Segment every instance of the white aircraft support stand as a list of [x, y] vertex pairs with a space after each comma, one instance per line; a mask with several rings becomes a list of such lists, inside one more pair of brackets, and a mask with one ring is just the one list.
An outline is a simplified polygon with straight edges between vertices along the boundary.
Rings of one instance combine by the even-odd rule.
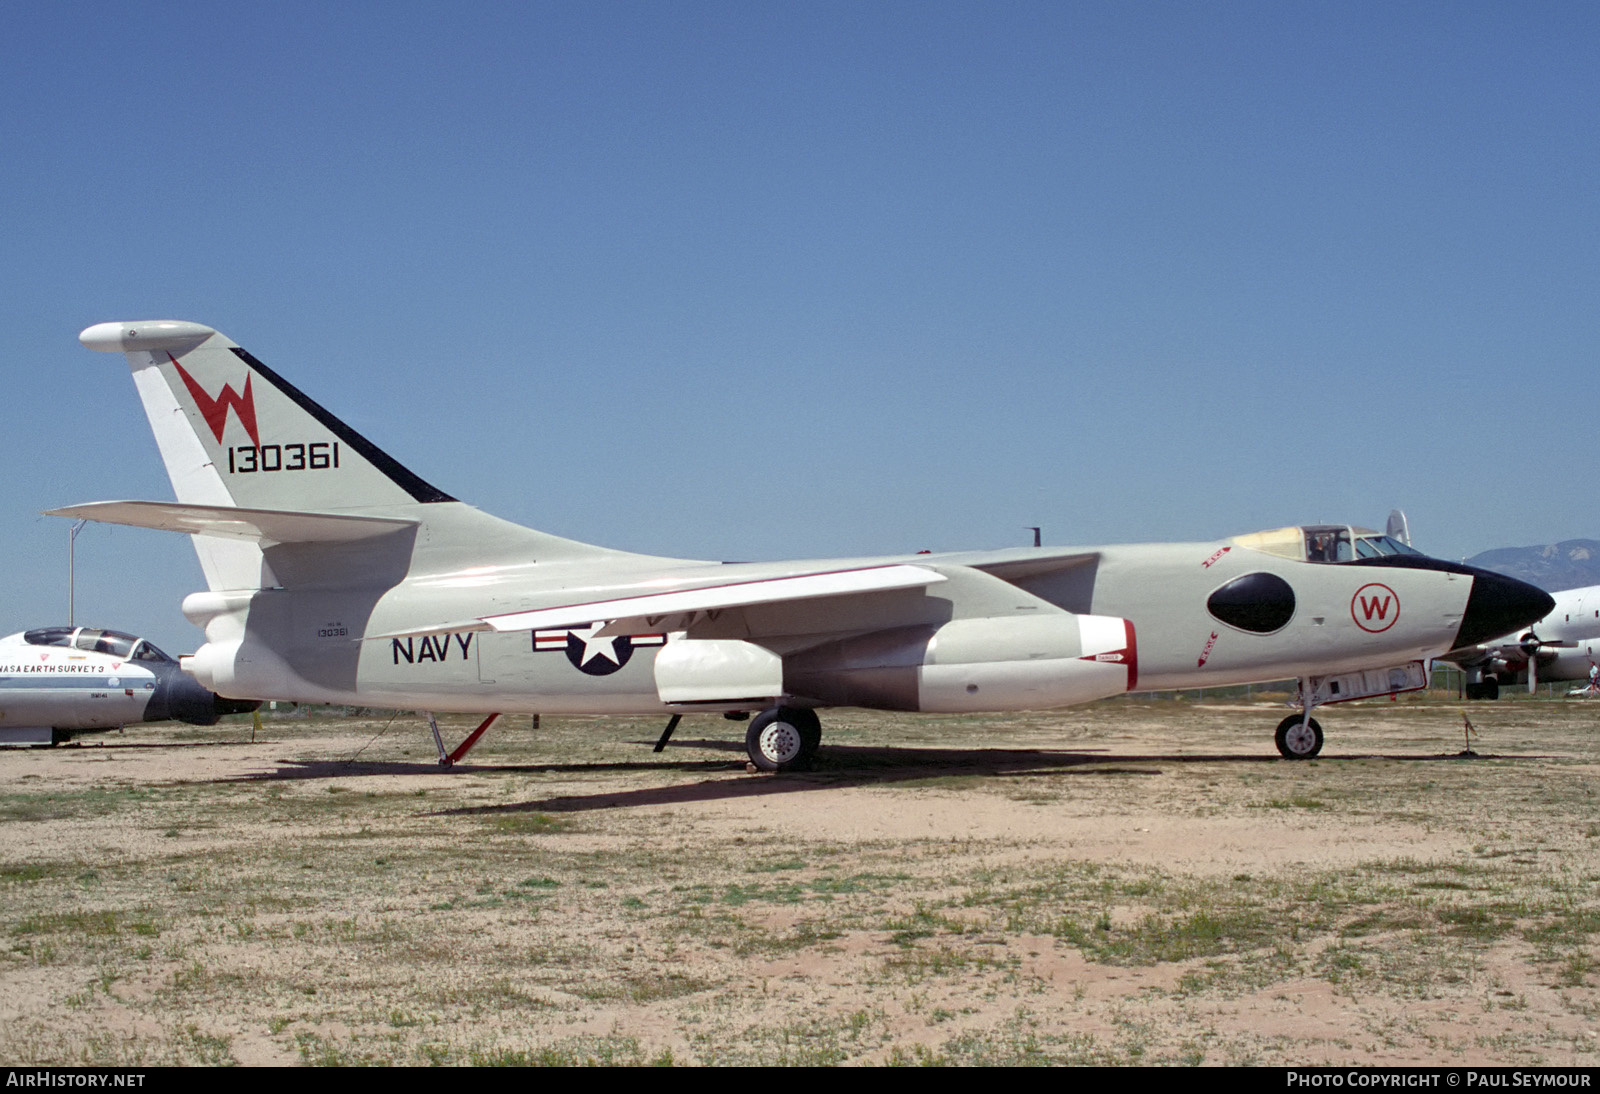
[[438, 751], [439, 763], [442, 767], [452, 767], [452, 762], [445, 748], [435, 716], [432, 712], [424, 712], [428, 721]]

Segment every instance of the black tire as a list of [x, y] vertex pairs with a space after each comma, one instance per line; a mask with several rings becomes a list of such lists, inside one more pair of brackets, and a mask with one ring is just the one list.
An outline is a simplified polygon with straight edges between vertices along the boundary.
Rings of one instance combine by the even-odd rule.
[[784, 708], [784, 713], [788, 720], [798, 728], [802, 738], [802, 757], [806, 762], [812, 759], [820, 745], [821, 731], [820, 721], [814, 710], [807, 708]]
[[1278, 725], [1275, 735], [1276, 748], [1284, 758], [1294, 760], [1315, 758], [1321, 751], [1324, 741], [1323, 729], [1314, 718], [1307, 719], [1301, 714], [1295, 714], [1286, 718]]
[[1496, 677], [1487, 677], [1482, 682], [1466, 684], [1464, 689], [1465, 697], [1469, 700], [1497, 700], [1499, 696], [1499, 683]]
[[807, 763], [820, 742], [820, 722], [810, 709], [778, 707], [769, 709], [751, 719], [746, 735], [746, 748], [750, 761], [758, 770], [772, 772], [792, 770]]

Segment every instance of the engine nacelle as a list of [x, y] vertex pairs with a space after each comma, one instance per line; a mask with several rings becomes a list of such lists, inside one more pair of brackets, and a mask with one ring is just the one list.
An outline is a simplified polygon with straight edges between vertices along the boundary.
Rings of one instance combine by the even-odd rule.
[[960, 619], [942, 625], [899, 628], [828, 643], [784, 658], [784, 683], [787, 694], [831, 706], [849, 705], [892, 710], [948, 713], [1048, 709], [1078, 704], [1125, 693], [1137, 683], [1137, 649], [1133, 625], [1123, 618], [1054, 613], [1042, 616], [1006, 616]]
[[266, 697], [300, 702], [338, 701], [324, 697], [318, 689], [302, 680], [274, 650], [251, 637], [247, 628], [252, 593], [204, 592], [186, 597], [182, 608], [187, 617], [205, 630], [207, 641], [194, 654], [180, 658], [183, 669], [204, 688], [225, 699], [252, 700]]
[[1541, 680], [1587, 680], [1590, 664], [1600, 663], [1600, 640], [1583, 640], [1574, 647], [1547, 647], [1555, 654], [1551, 662], [1539, 664], [1538, 673]]

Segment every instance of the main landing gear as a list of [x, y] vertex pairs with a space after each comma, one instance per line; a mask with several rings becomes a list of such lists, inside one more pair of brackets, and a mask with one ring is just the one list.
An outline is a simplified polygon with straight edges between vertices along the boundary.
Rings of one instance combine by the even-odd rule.
[[820, 720], [812, 709], [798, 707], [773, 707], [751, 719], [746, 734], [746, 748], [750, 763], [757, 770], [769, 772], [792, 770], [806, 766], [818, 748], [821, 736]]

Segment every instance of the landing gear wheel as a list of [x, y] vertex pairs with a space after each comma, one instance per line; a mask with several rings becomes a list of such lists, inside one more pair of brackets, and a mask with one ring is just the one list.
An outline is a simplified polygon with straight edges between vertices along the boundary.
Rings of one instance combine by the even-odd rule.
[[1284, 758], [1293, 760], [1314, 758], [1319, 754], [1324, 742], [1324, 736], [1320, 724], [1313, 718], [1307, 719], [1301, 714], [1294, 714], [1284, 719], [1276, 728], [1275, 743], [1280, 753]]
[[821, 735], [820, 721], [814, 710], [806, 708], [786, 708], [787, 719], [799, 730], [802, 740], [802, 759], [808, 761], [813, 757], [820, 745]]
[[807, 762], [820, 743], [820, 722], [810, 709], [780, 707], [766, 710], [751, 720], [746, 735], [746, 748], [751, 763], [757, 770], [773, 772], [793, 769]]

